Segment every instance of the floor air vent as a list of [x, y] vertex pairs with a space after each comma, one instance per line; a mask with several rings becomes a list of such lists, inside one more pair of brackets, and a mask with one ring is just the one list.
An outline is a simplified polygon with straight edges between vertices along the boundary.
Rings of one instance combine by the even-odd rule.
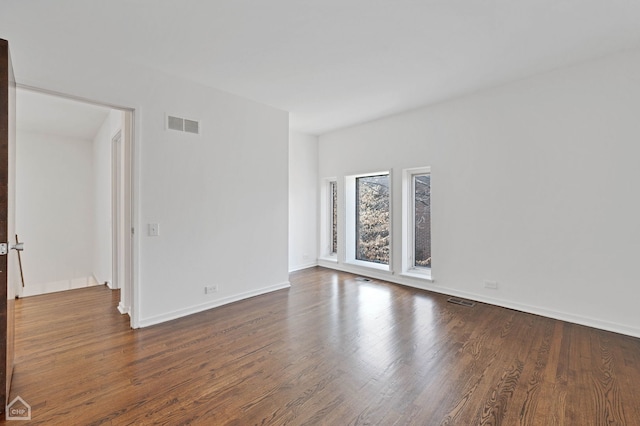
[[358, 281], [367, 282], [371, 282], [372, 280], [368, 278], [364, 277], [356, 277], [355, 280]]
[[451, 297], [447, 299], [447, 302], [464, 306], [468, 307], [472, 307], [475, 306], [475, 302], [458, 298], [452, 297]]

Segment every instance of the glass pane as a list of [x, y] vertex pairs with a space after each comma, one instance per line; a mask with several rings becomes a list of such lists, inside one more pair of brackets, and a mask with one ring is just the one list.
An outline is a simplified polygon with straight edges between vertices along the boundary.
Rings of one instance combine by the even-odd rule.
[[389, 265], [389, 175], [356, 178], [356, 259]]
[[337, 191], [337, 182], [330, 182], [331, 202], [331, 212], [332, 216], [331, 221], [331, 253], [337, 253]]
[[415, 244], [414, 251], [414, 267], [431, 267], [431, 245], [430, 212], [430, 175], [419, 175], [414, 177], [414, 204], [415, 208], [414, 231], [414, 240]]

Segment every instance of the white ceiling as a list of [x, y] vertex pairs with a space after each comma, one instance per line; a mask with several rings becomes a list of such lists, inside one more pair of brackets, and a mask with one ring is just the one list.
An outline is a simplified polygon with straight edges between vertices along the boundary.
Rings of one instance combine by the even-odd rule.
[[16, 96], [16, 126], [18, 131], [42, 133], [64, 137], [92, 141], [109, 113], [110, 109], [104, 107], [23, 89], [18, 89]]
[[0, 36], [10, 40], [15, 63], [34, 67], [36, 59], [28, 60], [19, 53], [36, 47], [58, 50], [65, 60], [86, 61], [97, 55], [153, 68], [290, 111], [292, 129], [317, 134], [447, 99], [616, 51], [640, 46], [640, 0], [223, 0], [125, 0], [91, 1], [2, 0], [0, 7]]

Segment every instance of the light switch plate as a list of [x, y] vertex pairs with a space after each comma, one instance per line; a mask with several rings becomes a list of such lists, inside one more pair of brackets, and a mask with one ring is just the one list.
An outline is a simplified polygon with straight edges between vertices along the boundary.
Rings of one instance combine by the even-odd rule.
[[160, 232], [158, 223], [149, 223], [148, 226], [148, 235], [151, 236], [159, 236], [159, 232]]

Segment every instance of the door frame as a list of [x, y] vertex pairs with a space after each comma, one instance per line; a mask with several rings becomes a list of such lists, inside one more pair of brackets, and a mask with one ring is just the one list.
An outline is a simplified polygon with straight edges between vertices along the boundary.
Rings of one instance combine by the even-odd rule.
[[[121, 291], [121, 299], [117, 308], [120, 313], [129, 315], [131, 328], [139, 328], [138, 249], [139, 245], [137, 227], [137, 220], [139, 208], [137, 197], [139, 181], [138, 172], [138, 147], [136, 141], [139, 136], [137, 132], [140, 127], [135, 125], [139, 119], [136, 108], [118, 105], [63, 93], [42, 88], [18, 83], [17, 88], [100, 106], [124, 112], [123, 126], [121, 130], [122, 150], [122, 177], [123, 181], [121, 198], [123, 202], [121, 208], [123, 212], [121, 223], [122, 227], [122, 245], [123, 253], [118, 253], [118, 257], [122, 260], [118, 266], [125, 269], [117, 275], [123, 277], [124, 281], [117, 284]], [[117, 243], [112, 232], [112, 245], [116, 248]], [[114, 182], [113, 175], [111, 181], [113, 192]], [[116, 279], [114, 274], [112, 280]]]
[[0, 398], [1, 402], [0, 413], [4, 413], [8, 402], [13, 374], [14, 358], [15, 314], [14, 315], [18, 268], [16, 251], [10, 249], [15, 237], [15, 168], [16, 108], [16, 84], [12, 64], [8, 40], [0, 39], [0, 161], [4, 162], [0, 176], [0, 222], [2, 226], [0, 230], [0, 243], [6, 243], [6, 254], [0, 257], [0, 325], [0, 366]]
[[112, 236], [112, 266], [111, 289], [120, 289], [126, 286], [126, 275], [124, 271], [124, 242], [123, 227], [124, 209], [122, 196], [123, 190], [123, 178], [122, 174], [123, 170], [123, 148], [122, 150], [123, 136], [122, 134], [124, 129], [120, 129], [111, 139], [111, 210]]

